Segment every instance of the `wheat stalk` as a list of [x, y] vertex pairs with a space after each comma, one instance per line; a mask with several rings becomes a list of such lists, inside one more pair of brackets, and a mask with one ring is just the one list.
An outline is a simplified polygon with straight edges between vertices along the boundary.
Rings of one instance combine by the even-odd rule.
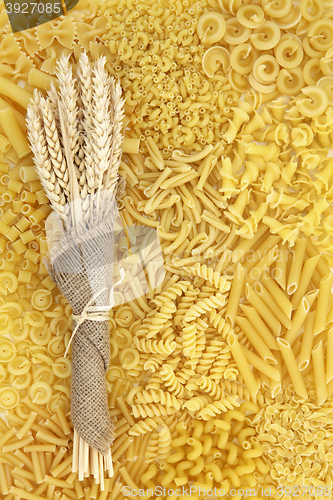
[[50, 201], [52, 208], [58, 213], [63, 221], [68, 214], [68, 207], [65, 207], [66, 201], [65, 197], [52, 168], [52, 163], [49, 156], [43, 124], [39, 111], [37, 103], [40, 103], [41, 99], [40, 95], [36, 91], [34, 94], [35, 102], [28, 107], [27, 112], [28, 136], [33, 154], [36, 170], [43, 187]]
[[56, 72], [59, 82], [59, 96], [58, 100], [64, 115], [64, 120], [68, 137], [70, 152], [77, 179], [81, 178], [78, 166], [81, 162], [77, 155], [79, 148], [79, 144], [78, 140], [79, 136], [78, 129], [78, 119], [77, 121], [78, 110], [77, 101], [78, 97], [74, 78], [72, 68], [69, 62], [69, 56], [62, 56], [58, 62]]
[[103, 175], [107, 170], [109, 166], [111, 157], [112, 135], [113, 129], [109, 113], [110, 93], [110, 79], [104, 67], [106, 60], [103, 56], [96, 63], [93, 73], [93, 114], [92, 123], [93, 129], [91, 135], [93, 142], [93, 153], [95, 172], [95, 190], [98, 191], [103, 188]]
[[80, 83], [80, 96], [82, 105], [83, 121], [82, 125], [83, 143], [82, 149], [84, 154], [82, 164], [84, 169], [86, 182], [81, 191], [81, 196], [84, 197], [89, 193], [93, 193], [95, 184], [95, 176], [92, 153], [93, 150], [91, 137], [92, 125], [93, 104], [92, 93], [92, 69], [86, 54], [82, 52], [79, 62], [79, 66], [77, 76]]
[[64, 192], [67, 201], [70, 201], [69, 175], [65, 159], [62, 150], [58, 133], [57, 125], [53, 111], [53, 106], [51, 106], [49, 100], [41, 98], [39, 106], [44, 125], [45, 134], [50, 158], [54, 172], [58, 180], [60, 186]]
[[112, 77], [110, 84], [111, 88], [111, 103], [113, 119], [112, 144], [111, 149], [111, 159], [109, 167], [105, 174], [104, 186], [105, 185], [107, 189], [114, 189], [117, 181], [117, 175], [122, 151], [123, 139], [123, 132], [122, 132], [124, 113], [124, 100], [121, 96], [121, 87], [119, 82], [116, 83]]
[[[82, 54], [75, 79], [69, 61], [69, 57], [60, 57], [56, 71], [59, 82], [59, 93], [52, 84], [46, 99], [37, 92], [34, 93], [34, 102], [28, 106], [27, 115], [28, 134], [38, 175], [54, 210], [58, 213], [66, 228], [71, 233], [68, 222], [71, 217], [72, 230], [80, 232], [88, 230], [87, 223], [90, 219], [91, 226], [102, 221], [105, 208], [101, 201], [111, 201], [106, 195], [107, 187], [109, 195], [119, 197], [123, 194], [125, 181], [118, 174], [123, 139], [122, 126], [124, 101], [121, 97], [121, 87], [105, 70], [105, 58], [99, 58], [93, 70], [86, 54]], [[89, 445], [80, 437], [80, 447], [74, 430], [73, 471], [78, 469], [80, 477], [89, 470], [86, 467], [89, 462]], [[101, 465], [101, 484], [104, 477], [102, 456], [91, 448], [94, 468]], [[111, 451], [104, 465], [109, 467], [109, 475], [112, 475]]]
[[79, 199], [83, 199], [82, 214], [80, 207], [73, 216], [76, 221], [92, 222], [94, 213], [104, 199], [105, 190], [113, 191], [116, 198], [122, 197], [124, 190], [124, 182], [118, 174], [123, 138], [122, 126], [124, 101], [121, 97], [121, 86], [105, 70], [105, 57], [99, 58], [92, 69], [87, 54], [83, 53], [80, 58], [75, 77], [69, 62], [69, 56], [63, 56], [58, 60], [56, 72], [59, 82], [59, 92], [52, 83], [46, 99], [35, 93], [35, 101], [28, 113], [29, 136], [35, 156], [36, 168], [54, 209], [65, 215], [64, 204]]
[[58, 96], [56, 88], [53, 82], [51, 82], [51, 84], [50, 88], [47, 92], [47, 96], [49, 104], [49, 106], [52, 111], [54, 117], [57, 124], [57, 126], [59, 122], [58, 101]]

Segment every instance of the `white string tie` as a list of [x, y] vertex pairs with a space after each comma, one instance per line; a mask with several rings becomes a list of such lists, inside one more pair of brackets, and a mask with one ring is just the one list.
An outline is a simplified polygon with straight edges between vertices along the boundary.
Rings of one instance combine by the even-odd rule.
[[75, 325], [67, 347], [64, 356], [65, 358], [67, 354], [73, 339], [79, 327], [84, 321], [88, 320], [100, 322], [109, 320], [109, 314], [110, 310], [114, 305], [114, 295], [113, 291], [116, 286], [121, 283], [125, 276], [125, 272], [122, 266], [119, 266], [120, 276], [121, 276], [120, 280], [116, 282], [110, 290], [110, 301], [109, 305], [103, 306], [90, 306], [95, 300], [106, 288], [104, 287], [94, 296], [90, 299], [80, 314], [76, 315], [74, 314], [72, 315]]

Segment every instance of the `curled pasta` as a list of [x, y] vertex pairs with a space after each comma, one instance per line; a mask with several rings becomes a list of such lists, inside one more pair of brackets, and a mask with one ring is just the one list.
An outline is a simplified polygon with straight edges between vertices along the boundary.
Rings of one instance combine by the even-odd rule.
[[150, 432], [159, 427], [159, 422], [151, 418], [147, 418], [145, 419], [140, 421], [134, 424], [128, 432], [129, 435], [138, 436], [146, 434], [148, 432]]
[[303, 77], [306, 84], [310, 86], [315, 85], [316, 85], [319, 80], [324, 77], [324, 72], [323, 74], [321, 60], [322, 59], [316, 58], [312, 59], [311, 59], [305, 63], [303, 70]]
[[265, 15], [263, 9], [258, 5], [254, 5], [248, 4], [246, 5], [242, 5], [237, 11], [237, 19], [240, 24], [248, 28], [253, 29], [260, 28], [265, 22]]
[[226, 31], [223, 38], [225, 42], [229, 43], [231, 45], [236, 45], [246, 43], [249, 38], [251, 33], [251, 29], [244, 26], [239, 22], [237, 18], [232, 17], [226, 21]]
[[288, 15], [291, 10], [292, 10], [293, 6], [292, 1], [290, 0], [278, 0], [274, 2], [274, 3], [269, 0], [263, 0], [262, 2], [262, 6], [266, 14], [273, 17], [274, 18], [280, 19]]
[[313, 22], [322, 18], [324, 13], [324, 3], [319, 1], [320, 0], [303, 0], [300, 5], [301, 12], [304, 19], [310, 22]]
[[[18, 340], [15, 338], [15, 333], [14, 322], [18, 320], [13, 320], [9, 315], [4, 313], [0, 313], [0, 335], [5, 335], [9, 333], [10, 331], [11, 336], [14, 340]], [[14, 328], [14, 336], [12, 335], [13, 331]], [[28, 330], [28, 327], [25, 329]]]
[[323, 19], [319, 19], [313, 22], [310, 27], [308, 31], [308, 35], [310, 42], [314, 49], [318, 51], [325, 52], [331, 48], [331, 42], [333, 35], [333, 20], [325, 18]]
[[258, 52], [253, 48], [251, 44], [247, 43], [243, 43], [234, 48], [230, 56], [230, 63], [232, 68], [237, 72], [241, 74], [247, 74], [251, 72], [253, 68], [255, 62], [258, 57]]
[[203, 70], [206, 74], [210, 78], [214, 76], [220, 65], [221, 65], [224, 72], [228, 71], [230, 67], [230, 54], [226, 48], [219, 46], [215, 46], [217, 47], [212, 47], [207, 50], [204, 55], [202, 59], [202, 64]]
[[25, 322], [29, 325], [35, 327], [40, 327], [46, 324], [46, 319], [42, 312], [35, 310], [32, 311], [29, 311], [25, 313], [24, 318]]
[[225, 33], [226, 29], [226, 22], [222, 14], [216, 12], [212, 13], [208, 12], [200, 16], [196, 25], [196, 30], [199, 37], [203, 44], [213, 44], [217, 42], [222, 39]]
[[8, 372], [14, 375], [23, 375], [27, 373], [30, 369], [31, 365], [31, 362], [24, 356], [16, 356], [15, 358], [10, 361], [7, 365]]
[[56, 362], [52, 364], [52, 371], [54, 375], [60, 378], [66, 378], [70, 376], [71, 372], [71, 361], [67, 358], [60, 357], [62, 358], [57, 358]]
[[129, 370], [134, 368], [138, 365], [140, 360], [140, 356], [139, 351], [131, 347], [126, 347], [120, 351], [119, 355], [118, 355], [120, 363], [122, 367], [123, 368]]
[[130, 331], [124, 328], [118, 327], [112, 334], [112, 340], [116, 343], [117, 347], [121, 348], [122, 349], [131, 345], [132, 341], [132, 335]]
[[284, 68], [289, 69], [298, 67], [301, 63], [303, 59], [303, 51], [302, 47], [300, 43], [293, 39], [289, 39], [278, 42], [280, 43], [275, 47], [275, 56], [278, 63]]
[[40, 289], [42, 290], [36, 290], [33, 294], [31, 298], [31, 302], [33, 306], [36, 310], [42, 311], [50, 308], [51, 305], [53, 301], [53, 297], [51, 292], [48, 290], [44, 290]]
[[53, 394], [51, 388], [47, 383], [40, 381], [33, 383], [29, 390], [29, 394], [32, 401], [34, 403], [41, 405], [47, 404], [51, 399]]
[[275, 81], [279, 72], [279, 65], [274, 57], [269, 55], [265, 55], [258, 58], [255, 62], [253, 66], [253, 73], [254, 77], [258, 82], [263, 84], [267, 84], [271, 83]]
[[18, 280], [16, 276], [13, 272], [7, 271], [2, 271], [0, 275], [0, 291], [3, 295], [7, 295], [9, 293], [13, 293], [17, 290], [18, 284]]
[[313, 118], [319, 116], [324, 113], [328, 105], [328, 98], [325, 90], [319, 87], [314, 86], [310, 86], [302, 89], [302, 93], [310, 98], [306, 99], [301, 99], [296, 101], [296, 107], [304, 116]]
[[5, 387], [0, 389], [0, 407], [3, 409], [8, 410], [16, 407], [19, 402], [19, 396], [18, 392], [14, 389], [10, 387]]
[[131, 412], [135, 418], [145, 418], [150, 417], [150, 418], [163, 416], [175, 414], [178, 411], [174, 408], [166, 407], [158, 403], [156, 404], [148, 404], [144, 405], [140, 404], [135, 405], [131, 405]]
[[182, 398], [184, 394], [184, 388], [176, 377], [173, 370], [171, 366], [167, 364], [163, 364], [165, 365], [162, 365], [162, 369], [160, 371], [160, 375], [166, 387], [168, 387], [168, 390], [176, 396], [178, 396]]
[[330, 76], [325, 76], [317, 81], [316, 85], [324, 90], [327, 96], [328, 100], [328, 104], [331, 105], [333, 104], [333, 78]]
[[284, 68], [280, 70], [276, 80], [276, 85], [279, 91], [284, 94], [289, 95], [293, 95], [296, 93], [300, 92], [303, 88], [305, 84], [304, 78], [303, 76], [303, 72], [301, 68], [292, 68], [288, 70]]
[[46, 323], [44, 326], [38, 326], [40, 327], [32, 326], [29, 331], [29, 336], [34, 343], [38, 345], [47, 345], [50, 341], [52, 337], [52, 334], [50, 329]]
[[17, 354], [17, 350], [14, 344], [9, 340], [1, 340], [0, 343], [0, 361], [3, 363], [7, 363], [11, 361], [16, 355]]
[[160, 341], [148, 339], [146, 340], [143, 338], [139, 339], [138, 337], [134, 337], [133, 341], [136, 348], [140, 351], [145, 353], [164, 354], [170, 354], [174, 351], [176, 347], [176, 343], [172, 341], [165, 341], [165, 342], [161, 339]]
[[273, 48], [279, 43], [280, 37], [280, 29], [277, 24], [272, 21], [265, 21], [260, 28], [255, 29], [250, 36], [250, 40], [253, 46], [258, 50], [268, 50]]
[[220, 400], [209, 404], [203, 408], [196, 414], [196, 418], [200, 419], [207, 420], [216, 416], [229, 410], [233, 410], [234, 408], [240, 406], [234, 398], [230, 396], [231, 397], [224, 398]]
[[230, 285], [226, 280], [224, 276], [221, 276], [219, 272], [215, 272], [211, 267], [207, 267], [207, 265], [201, 265], [198, 263], [193, 266], [189, 268], [184, 269], [194, 276], [198, 276], [204, 279], [210, 283], [221, 292], [229, 291]]

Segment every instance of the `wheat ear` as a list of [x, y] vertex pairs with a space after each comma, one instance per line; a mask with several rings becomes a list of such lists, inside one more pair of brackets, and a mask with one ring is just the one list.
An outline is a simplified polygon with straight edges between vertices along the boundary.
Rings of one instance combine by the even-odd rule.
[[70, 201], [69, 176], [68, 171], [65, 158], [64, 158], [58, 133], [57, 124], [49, 100], [42, 98], [40, 102], [40, 110], [44, 125], [45, 134], [48, 147], [49, 156], [51, 161], [54, 172], [58, 180], [60, 187], [62, 188], [67, 199], [66, 201]]
[[124, 99], [121, 98], [122, 90], [119, 82], [115, 82], [114, 78], [111, 78], [110, 82], [111, 92], [111, 104], [112, 110], [110, 110], [113, 117], [112, 146], [111, 144], [111, 159], [109, 167], [105, 174], [104, 184], [109, 189], [115, 189], [117, 181], [117, 176], [123, 145], [123, 134], [122, 130], [123, 126], [124, 110]]
[[78, 137], [79, 137], [77, 116], [78, 112], [77, 99], [78, 99], [75, 82], [71, 66], [69, 62], [69, 56], [62, 56], [58, 62], [56, 72], [59, 82], [59, 102], [60, 106], [63, 111], [63, 116], [66, 127], [69, 148], [77, 179], [80, 179], [80, 172], [78, 166], [81, 162], [77, 154], [79, 149], [79, 144]]
[[86, 53], [82, 53], [79, 61], [79, 65], [77, 73], [77, 79], [80, 83], [80, 97], [83, 109], [83, 118], [82, 129], [83, 139], [82, 143], [83, 159], [82, 164], [85, 175], [85, 183], [81, 189], [81, 197], [84, 198], [88, 194], [94, 192], [95, 182], [95, 174], [93, 166], [93, 161], [92, 152], [93, 150], [91, 137], [92, 129], [93, 100], [92, 95], [92, 69], [88, 57]]
[[35, 95], [35, 102], [29, 105], [27, 111], [28, 137], [30, 142], [32, 151], [34, 156], [34, 161], [37, 173], [44, 189], [53, 209], [58, 212], [62, 220], [65, 220], [69, 210], [64, 206], [66, 202], [65, 197], [61, 189], [52, 167], [52, 164], [49, 158], [47, 144], [41, 116], [40, 116], [36, 102], [40, 102], [40, 97]]
[[59, 124], [59, 120], [58, 101], [58, 96], [56, 88], [53, 82], [51, 82], [51, 84], [50, 88], [47, 92], [47, 97], [49, 102], [49, 106], [52, 111], [54, 117], [57, 125]]
[[108, 169], [110, 162], [113, 128], [109, 113], [110, 91], [110, 78], [104, 67], [106, 61], [105, 57], [100, 57], [96, 63], [93, 72], [93, 116], [92, 120], [93, 130], [91, 135], [93, 140], [93, 154], [95, 170], [95, 190], [100, 191], [103, 186], [103, 175]]

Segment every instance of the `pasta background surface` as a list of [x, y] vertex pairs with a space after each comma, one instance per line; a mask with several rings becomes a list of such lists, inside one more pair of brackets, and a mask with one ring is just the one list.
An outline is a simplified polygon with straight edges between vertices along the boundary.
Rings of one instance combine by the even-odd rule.
[[[255, 498], [263, 498], [262, 485], [271, 487], [272, 496], [290, 500], [292, 487], [309, 486], [302, 498], [333, 498], [332, 410], [333, 378], [332, 218], [333, 60], [333, 3], [329, 1], [294, 1], [175, 0], [82, 0], [67, 15], [32, 29], [12, 35], [3, 3], [0, 7], [0, 404], [0, 493], [5, 500], [124, 499], [123, 486], [144, 490], [167, 486], [174, 490], [189, 483], [208, 492], [215, 487], [223, 490], [227, 498], [246, 498], [243, 490], [255, 488]], [[166, 277], [160, 286], [153, 266], [147, 266], [150, 293], [130, 301], [132, 286], [140, 288], [140, 282], [126, 285], [120, 304], [109, 313], [111, 361], [106, 377], [111, 415], [117, 435], [112, 450], [115, 475], [98, 485], [91, 475], [81, 482], [71, 470], [73, 429], [70, 417], [70, 356], [64, 357], [72, 329], [71, 308], [48, 276], [42, 259], [46, 256], [45, 220], [51, 210], [33, 165], [26, 134], [25, 112], [34, 87], [46, 91], [54, 79], [56, 59], [62, 54], [72, 55], [73, 65], [84, 49], [92, 60], [104, 54], [109, 72], [120, 79], [126, 100], [125, 139], [120, 172], [127, 184], [119, 209], [124, 226], [145, 225], [155, 228], [161, 241]], [[116, 250], [123, 253], [127, 242], [122, 242]], [[244, 493], [232, 497], [232, 488]], [[181, 497], [167, 493], [168, 500]], [[158, 496], [147, 492], [145, 498]]]

